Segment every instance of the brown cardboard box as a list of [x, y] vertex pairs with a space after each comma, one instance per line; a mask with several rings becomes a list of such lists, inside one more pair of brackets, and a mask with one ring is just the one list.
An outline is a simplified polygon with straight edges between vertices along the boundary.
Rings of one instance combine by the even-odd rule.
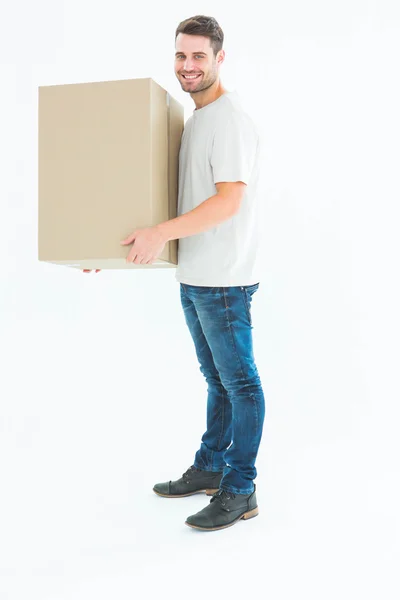
[[149, 265], [126, 264], [126, 258], [133, 245], [121, 246], [120, 242], [137, 228], [153, 226], [177, 216], [179, 148], [184, 125], [184, 108], [150, 77], [141, 79], [45, 86], [39, 87], [39, 172], [38, 259], [42, 261], [84, 269], [175, 268], [177, 264], [178, 240], [168, 242], [158, 260]]

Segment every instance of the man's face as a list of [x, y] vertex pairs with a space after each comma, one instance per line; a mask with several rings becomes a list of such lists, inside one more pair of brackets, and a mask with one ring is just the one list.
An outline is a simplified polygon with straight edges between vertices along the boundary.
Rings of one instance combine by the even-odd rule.
[[[175, 72], [183, 90], [191, 94], [205, 90], [215, 83], [219, 73], [219, 62], [216, 61], [220, 56], [219, 52], [216, 58], [210, 45], [210, 38], [202, 36], [198, 36], [185, 34], [179, 34], [176, 39]], [[196, 75], [196, 78], [188, 79], [183, 76], [186, 75]]]

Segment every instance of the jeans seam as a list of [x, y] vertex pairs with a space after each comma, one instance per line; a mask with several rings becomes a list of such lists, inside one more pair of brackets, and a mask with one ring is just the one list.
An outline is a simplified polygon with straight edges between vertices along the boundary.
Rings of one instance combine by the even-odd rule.
[[[244, 375], [242, 363], [240, 359], [240, 355], [237, 349], [235, 342], [234, 336], [232, 330], [232, 325], [229, 318], [229, 308], [230, 308], [228, 303], [227, 298], [225, 291], [225, 289], [223, 289], [225, 302], [227, 320], [228, 320], [229, 327], [231, 334], [231, 339], [233, 348], [239, 363], [241, 374], [244, 381], [245, 376]], [[252, 401], [253, 399], [253, 393], [251, 393]], [[235, 491], [232, 493], [241, 493], [239, 492]]]
[[225, 389], [221, 381], [222, 389], [222, 407], [221, 424], [220, 433], [217, 446], [217, 450], [219, 453], [224, 429], [225, 405]]
[[241, 374], [244, 381], [245, 376], [244, 375], [242, 364], [239, 353], [236, 346], [232, 330], [232, 324], [230, 320], [229, 319], [229, 308], [230, 308], [228, 303], [226, 294], [224, 288], [224, 295], [226, 311], [226, 314], [231, 334], [231, 338], [232, 346], [234, 349], [240, 368]]
[[256, 418], [256, 431], [258, 431], [259, 423], [259, 416], [257, 402], [253, 393], [251, 393], [251, 398], [252, 398], [255, 410]]

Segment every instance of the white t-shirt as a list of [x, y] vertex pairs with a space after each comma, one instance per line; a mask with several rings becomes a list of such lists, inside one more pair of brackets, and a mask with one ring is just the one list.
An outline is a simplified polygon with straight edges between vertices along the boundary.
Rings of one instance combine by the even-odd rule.
[[181, 140], [179, 159], [178, 216], [188, 212], [218, 192], [214, 183], [242, 181], [247, 185], [238, 214], [206, 231], [178, 239], [178, 262], [175, 277], [178, 282], [198, 286], [221, 287], [251, 285], [260, 282], [260, 267], [257, 263], [260, 234], [259, 204], [260, 200], [257, 193], [260, 165], [260, 137], [256, 126], [240, 104], [239, 95], [235, 91], [225, 93], [213, 102], [199, 109], [195, 109], [185, 124]]

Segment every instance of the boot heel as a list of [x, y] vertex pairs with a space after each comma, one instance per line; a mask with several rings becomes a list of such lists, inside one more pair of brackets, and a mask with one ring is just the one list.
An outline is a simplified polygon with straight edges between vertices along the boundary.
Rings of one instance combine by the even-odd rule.
[[245, 519], [249, 519], [254, 517], [258, 515], [259, 513], [259, 511], [258, 506], [250, 511], [244, 514], [242, 518]]
[[206, 495], [211, 496], [218, 491], [218, 487], [217, 489], [206, 489]]

